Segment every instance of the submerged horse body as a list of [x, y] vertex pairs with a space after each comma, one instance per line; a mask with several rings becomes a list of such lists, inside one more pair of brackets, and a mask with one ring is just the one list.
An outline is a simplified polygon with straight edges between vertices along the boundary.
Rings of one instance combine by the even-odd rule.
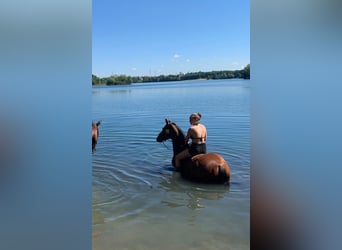
[[[192, 157], [187, 158], [182, 161], [181, 166], [179, 170], [183, 177], [195, 181], [209, 183], [229, 183], [230, 177], [230, 169], [228, 164], [221, 155], [212, 152], [212, 153], [203, 154], [199, 154]], [[174, 161], [175, 155], [184, 150], [188, 146], [185, 142], [185, 136], [182, 130], [174, 123], [167, 119], [165, 119], [166, 124], [162, 130], [156, 138], [157, 142], [162, 142], [171, 138], [173, 147], [173, 154], [172, 163], [174, 166]]]
[[96, 147], [99, 135], [99, 128], [98, 128], [102, 121], [101, 120], [96, 123], [92, 122], [92, 152], [93, 154], [96, 150]]

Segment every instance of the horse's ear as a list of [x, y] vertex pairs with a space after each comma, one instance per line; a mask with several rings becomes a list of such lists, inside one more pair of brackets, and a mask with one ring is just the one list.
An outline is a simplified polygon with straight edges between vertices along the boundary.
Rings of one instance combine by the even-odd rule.
[[170, 120], [166, 118], [165, 120], [166, 124], [170, 124], [172, 122]]

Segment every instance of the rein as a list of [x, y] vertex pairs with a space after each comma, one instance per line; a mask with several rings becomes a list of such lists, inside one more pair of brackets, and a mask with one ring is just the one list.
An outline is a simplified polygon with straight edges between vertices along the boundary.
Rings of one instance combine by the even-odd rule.
[[169, 150], [170, 149], [165, 143], [165, 141], [162, 142], [165, 147]]

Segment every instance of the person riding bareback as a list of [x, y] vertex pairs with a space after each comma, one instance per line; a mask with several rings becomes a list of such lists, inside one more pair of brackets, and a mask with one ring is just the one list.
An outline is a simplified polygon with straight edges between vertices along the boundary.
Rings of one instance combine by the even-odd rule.
[[202, 116], [200, 113], [194, 113], [189, 116], [189, 121], [191, 125], [189, 129], [185, 138], [185, 144], [189, 144], [189, 139], [191, 139], [191, 142], [190, 147], [184, 150], [175, 156], [175, 167], [178, 168], [180, 167], [181, 160], [191, 156], [194, 156], [200, 154], [206, 153], [206, 148], [207, 132], [206, 127], [202, 124], [200, 124], [200, 120]]

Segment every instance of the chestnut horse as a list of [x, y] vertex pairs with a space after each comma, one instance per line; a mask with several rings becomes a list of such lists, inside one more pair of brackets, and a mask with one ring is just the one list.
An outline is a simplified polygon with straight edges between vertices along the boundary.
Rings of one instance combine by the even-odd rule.
[[94, 153], [96, 151], [96, 147], [99, 135], [99, 130], [98, 128], [102, 121], [101, 120], [96, 123], [92, 122], [92, 153]]
[[[181, 162], [181, 166], [179, 170], [183, 177], [195, 181], [207, 183], [223, 183], [228, 184], [230, 179], [230, 170], [229, 166], [222, 156], [216, 153], [209, 153], [205, 154], [199, 154], [185, 159]], [[166, 124], [156, 138], [157, 142], [162, 142], [171, 139], [173, 146], [173, 152], [172, 165], [174, 165], [174, 159], [177, 154], [187, 148], [189, 147], [185, 142], [185, 135], [181, 129], [174, 123], [167, 119], [165, 119]]]

